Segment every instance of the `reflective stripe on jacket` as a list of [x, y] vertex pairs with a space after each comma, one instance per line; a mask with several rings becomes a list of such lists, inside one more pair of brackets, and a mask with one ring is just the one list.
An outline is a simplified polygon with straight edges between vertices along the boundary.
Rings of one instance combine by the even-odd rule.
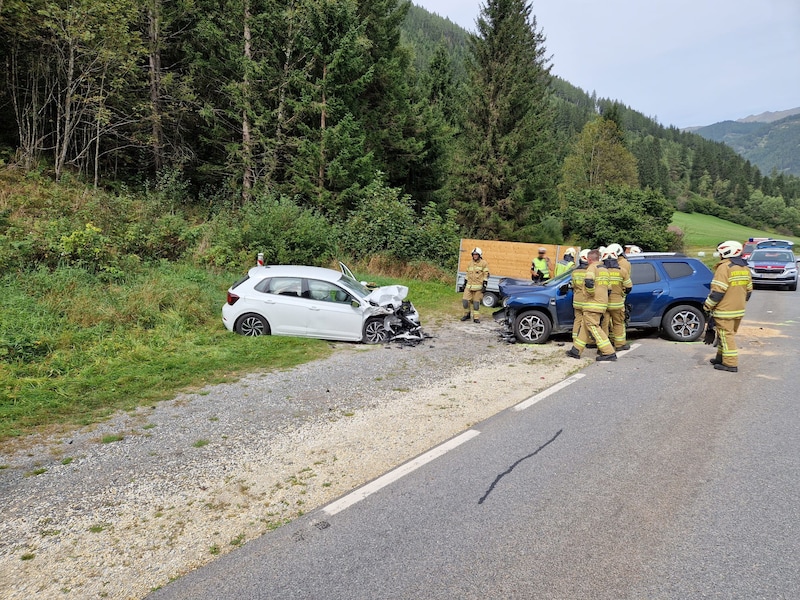
[[608, 304], [609, 276], [608, 270], [600, 263], [593, 263], [588, 266], [586, 273], [585, 282], [587, 300], [583, 308], [585, 311], [603, 313], [607, 310]]
[[489, 270], [488, 263], [482, 258], [477, 261], [472, 260], [468, 265], [466, 269], [466, 284], [465, 289], [474, 291], [482, 289], [484, 281], [488, 281], [489, 275]]
[[722, 260], [715, 268], [714, 275], [711, 282], [709, 295], [705, 302], [705, 307], [710, 310], [715, 318], [728, 319], [740, 318], [744, 316], [746, 302], [753, 288], [750, 270], [745, 261], [739, 257]]

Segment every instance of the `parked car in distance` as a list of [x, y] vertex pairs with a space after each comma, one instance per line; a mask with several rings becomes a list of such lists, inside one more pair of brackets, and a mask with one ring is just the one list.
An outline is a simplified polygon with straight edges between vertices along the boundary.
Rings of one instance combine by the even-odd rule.
[[751, 237], [749, 240], [743, 243], [743, 249], [741, 255], [743, 259], [747, 260], [754, 250], [761, 248], [784, 248], [793, 249], [794, 242], [786, 240], [758, 237]]
[[377, 344], [403, 333], [421, 334], [419, 316], [413, 305], [406, 299], [408, 288], [399, 284], [370, 289], [355, 279], [347, 267], [341, 264], [342, 272], [320, 267], [289, 265], [272, 265], [251, 267], [246, 276], [235, 283], [228, 290], [226, 303], [222, 307], [222, 322], [228, 330], [247, 336], [273, 335], [306, 337]]
[[747, 260], [754, 287], [783, 287], [794, 292], [797, 288], [798, 280], [798, 271], [797, 260], [790, 248], [770, 247], [754, 250]]
[[[713, 274], [707, 266], [698, 259], [675, 253], [643, 253], [628, 256], [632, 272], [633, 289], [626, 299], [630, 315], [628, 329], [659, 329], [669, 340], [690, 342], [699, 339], [704, 332], [705, 318], [702, 307], [708, 295]], [[568, 272], [540, 286], [528, 286], [512, 280], [500, 285], [504, 308], [495, 318], [501, 321], [507, 334], [522, 343], [545, 343], [552, 334], [571, 332], [574, 318], [572, 302], [573, 292], [570, 285], [572, 272]]]

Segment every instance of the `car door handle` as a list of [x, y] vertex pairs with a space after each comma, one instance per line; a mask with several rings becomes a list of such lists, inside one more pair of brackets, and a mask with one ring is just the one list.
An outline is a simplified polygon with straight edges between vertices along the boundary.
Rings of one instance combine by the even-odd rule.
[[652, 295], [660, 295], [664, 293], [664, 290], [662, 289], [655, 289], [657, 290], [653, 290]]
[[309, 310], [316, 311], [320, 311], [320, 308], [316, 306], [309, 306]]

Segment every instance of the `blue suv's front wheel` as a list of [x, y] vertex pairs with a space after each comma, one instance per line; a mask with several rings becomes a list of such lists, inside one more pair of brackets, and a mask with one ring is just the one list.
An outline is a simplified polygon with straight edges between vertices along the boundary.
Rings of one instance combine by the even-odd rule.
[[513, 327], [515, 336], [518, 341], [524, 343], [534, 343], [538, 344], [545, 343], [548, 339], [552, 329], [552, 325], [548, 317], [540, 311], [536, 310], [519, 313], [515, 318]]

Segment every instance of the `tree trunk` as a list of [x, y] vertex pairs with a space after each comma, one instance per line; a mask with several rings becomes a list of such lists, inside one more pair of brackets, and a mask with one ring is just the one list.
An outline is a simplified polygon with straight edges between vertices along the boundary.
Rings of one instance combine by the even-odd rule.
[[160, 20], [160, 6], [161, 0], [152, 0], [152, 4], [148, 9], [148, 19], [150, 95], [152, 149], [154, 169], [157, 173], [162, 167], [164, 162], [163, 150], [164, 146], [163, 138], [162, 119], [160, 106], [161, 88], [161, 77], [160, 32], [161, 25]]
[[245, 61], [243, 82], [242, 135], [242, 154], [243, 166], [242, 199], [245, 203], [250, 200], [254, 179], [253, 157], [251, 131], [251, 126], [249, 118], [249, 110], [250, 106], [249, 99], [251, 93], [249, 76], [252, 59], [249, 0], [244, 0], [244, 53]]

